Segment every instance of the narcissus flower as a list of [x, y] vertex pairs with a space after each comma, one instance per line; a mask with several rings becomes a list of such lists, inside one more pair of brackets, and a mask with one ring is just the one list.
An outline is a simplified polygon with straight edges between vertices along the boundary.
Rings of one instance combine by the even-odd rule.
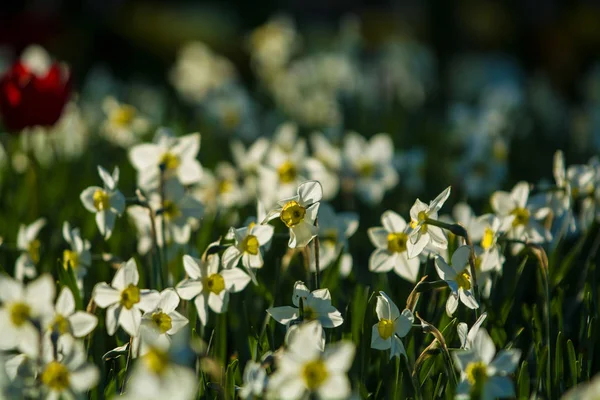
[[350, 393], [350, 383], [346, 375], [351, 366], [355, 351], [354, 347], [350, 342], [342, 341], [326, 347], [324, 353], [319, 347], [320, 337], [316, 336], [313, 325], [318, 323], [314, 320], [312, 323], [304, 324], [299, 327], [296, 333], [291, 339], [286, 349], [277, 359], [277, 370], [270, 378], [268, 385], [268, 391], [274, 398], [297, 399], [303, 398], [307, 392], [315, 394], [318, 399], [346, 399]]
[[167, 288], [160, 293], [160, 299], [155, 309], [145, 313], [142, 317], [141, 329], [145, 331], [141, 336], [142, 342], [142, 348], [140, 354], [145, 354], [147, 349], [143, 340], [150, 336], [152, 344], [160, 343], [168, 348], [171, 341], [170, 336], [174, 335], [189, 322], [187, 318], [175, 310], [179, 304], [180, 299], [175, 290], [171, 288]]
[[202, 325], [206, 325], [208, 318], [208, 307], [217, 313], [223, 313], [227, 311], [229, 299], [229, 293], [235, 293], [241, 291], [247, 286], [251, 279], [248, 275], [238, 268], [227, 269], [219, 271], [220, 260], [218, 254], [212, 254], [207, 257], [206, 261], [194, 258], [188, 255], [183, 256], [183, 262], [184, 268], [189, 278], [182, 281], [176, 287], [177, 292], [182, 299], [187, 300], [195, 299], [194, 302]]
[[109, 95], [104, 101], [102, 105], [106, 118], [102, 126], [102, 133], [110, 142], [115, 144], [124, 148], [128, 148], [138, 143], [143, 135], [147, 132], [150, 126], [150, 121], [142, 116], [134, 106], [127, 104], [122, 104], [113, 97]]
[[386, 350], [390, 349], [390, 359], [395, 356], [399, 357], [402, 355], [406, 356], [405, 348], [400, 338], [404, 337], [410, 330], [414, 321], [414, 317], [411, 311], [406, 309], [400, 313], [399, 309], [389, 297], [382, 290], [377, 298], [376, 312], [379, 322], [373, 325], [372, 331], [371, 348], [381, 350]]
[[317, 234], [318, 229], [314, 224], [319, 208], [319, 202], [322, 198], [322, 188], [320, 183], [316, 181], [308, 181], [298, 186], [297, 195], [293, 197], [279, 201], [278, 206], [268, 214], [266, 220], [270, 220], [279, 217], [284, 224], [289, 228], [290, 236], [288, 244], [289, 248], [305, 247]]
[[30, 279], [37, 275], [36, 265], [40, 262], [40, 252], [41, 242], [37, 237], [41, 229], [45, 226], [46, 221], [43, 217], [36, 220], [36, 221], [29, 225], [21, 225], [17, 237], [17, 248], [22, 252], [18, 258], [15, 265], [15, 277], [21, 281], [26, 277]]
[[513, 398], [515, 394], [513, 384], [507, 375], [511, 374], [515, 371], [521, 355], [521, 351], [517, 349], [502, 350], [496, 356], [496, 350], [493, 342], [483, 327], [477, 334], [470, 350], [458, 350], [453, 353], [455, 362], [461, 373], [461, 381], [457, 388], [457, 399], [464, 399], [479, 398], [483, 400], [491, 400], [499, 398]]
[[427, 245], [431, 243], [434, 246], [441, 249], [447, 249], [447, 240], [442, 229], [436, 226], [430, 225], [426, 223], [426, 219], [437, 219], [438, 212], [449, 197], [451, 188], [449, 186], [428, 205], [417, 199], [410, 210], [410, 215], [411, 219], [410, 226], [412, 229], [409, 239], [408, 248], [408, 254], [411, 258], [420, 254]]
[[115, 167], [111, 176], [104, 168], [98, 166], [98, 171], [100, 176], [104, 183], [104, 188], [94, 186], [88, 187], [81, 193], [80, 198], [85, 208], [89, 211], [95, 213], [96, 223], [100, 232], [106, 240], [110, 239], [116, 218], [121, 215], [125, 209], [125, 198], [117, 187], [119, 179], [119, 168]]
[[24, 52], [21, 57], [0, 79], [0, 113], [4, 126], [11, 131], [20, 131], [26, 127], [37, 126], [52, 126], [58, 121], [69, 98], [71, 77], [69, 70], [66, 66], [52, 61], [44, 49], [39, 46], [30, 46]]
[[295, 283], [292, 301], [295, 307], [285, 306], [269, 308], [267, 311], [271, 317], [281, 324], [287, 325], [300, 317], [300, 299], [302, 299], [303, 308], [302, 312], [304, 321], [308, 321], [317, 320], [324, 328], [333, 328], [341, 325], [344, 321], [340, 313], [331, 303], [331, 295], [328, 289], [320, 289], [310, 292], [303, 282], [299, 281]]
[[107, 308], [106, 313], [106, 326], [108, 334], [112, 336], [119, 325], [131, 336], [138, 336], [140, 325], [143, 312], [147, 312], [155, 309], [160, 299], [159, 293], [155, 290], [141, 289], [137, 286], [139, 281], [139, 275], [135, 259], [131, 258], [120, 266], [113, 279], [110, 286], [104, 282], [96, 284], [93, 290], [92, 296], [95, 303], [102, 308]]
[[83, 286], [83, 278], [86, 274], [88, 269], [91, 265], [92, 258], [90, 250], [91, 246], [90, 242], [86, 239], [82, 239], [79, 228], [75, 228], [71, 229], [70, 225], [66, 220], [63, 225], [63, 237], [70, 247], [70, 249], [63, 250], [63, 266], [66, 270], [70, 266], [75, 273], [77, 278], [79, 289], [82, 290]]
[[254, 281], [256, 281], [253, 270], [255, 268], [262, 268], [264, 263], [261, 252], [261, 248], [270, 242], [273, 235], [274, 228], [270, 225], [259, 225], [252, 223], [247, 227], [236, 229], [231, 228], [230, 231], [235, 241], [233, 245], [227, 248], [223, 254], [223, 266], [228, 269], [236, 267], [241, 259], [243, 267], [248, 271]]
[[440, 256], [435, 257], [435, 267], [441, 279], [445, 280], [451, 290], [446, 305], [447, 314], [450, 316], [457, 310], [459, 300], [469, 308], [476, 309], [479, 305], [474, 296], [473, 289], [473, 284], [469, 269], [470, 246], [460, 246], [452, 255], [451, 265], [448, 265], [444, 259]]
[[378, 247], [372, 254], [369, 261], [369, 270], [375, 272], [387, 272], [393, 269], [396, 274], [410, 282], [416, 282], [419, 270], [420, 262], [418, 257], [408, 258], [409, 228], [405, 220], [400, 216], [394, 212], [388, 210], [382, 214], [381, 221], [384, 227], [373, 227], [368, 230], [368, 235], [373, 245]]
[[56, 302], [53, 314], [47, 314], [43, 324], [50, 332], [60, 335], [70, 334], [74, 337], [79, 338], [83, 337], [89, 334], [97, 325], [98, 320], [96, 316], [83, 311], [76, 311], [75, 300], [72, 292], [68, 287], [64, 287], [61, 291]]

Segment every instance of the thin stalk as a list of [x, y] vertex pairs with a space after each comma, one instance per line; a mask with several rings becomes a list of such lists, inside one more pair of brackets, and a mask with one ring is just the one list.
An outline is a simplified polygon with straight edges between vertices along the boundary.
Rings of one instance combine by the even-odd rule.
[[166, 217], [164, 213], [165, 207], [165, 168], [164, 164], [160, 164], [160, 179], [159, 186], [161, 206], [163, 210], [161, 227], [162, 247], [161, 256], [162, 254], [161, 263], [161, 274], [159, 274], [162, 280], [162, 284], [160, 288], [161, 290], [163, 285], [167, 285], [168, 277], [167, 249], [166, 234]]
[[123, 395], [125, 388], [128, 375], [129, 366], [131, 357], [132, 357], [133, 337], [130, 337], [129, 344], [128, 354], [126, 362], [125, 371], [122, 385], [120, 390], [120, 394]]
[[[319, 236], [318, 233], [314, 240], [315, 264], [315, 289], [319, 289], [320, 287], [320, 249]], [[318, 229], [318, 218], [316, 218], [315, 221], [315, 225]]]

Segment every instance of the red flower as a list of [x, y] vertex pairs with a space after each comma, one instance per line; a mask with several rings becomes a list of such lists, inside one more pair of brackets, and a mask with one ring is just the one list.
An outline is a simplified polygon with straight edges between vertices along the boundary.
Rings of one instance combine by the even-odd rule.
[[[53, 126], [60, 117], [64, 107], [69, 98], [71, 77], [66, 68], [55, 62], [46, 67], [40, 67], [38, 58], [36, 65], [29, 65], [27, 58], [22, 56], [0, 79], [0, 113], [4, 126], [11, 131], [18, 131], [31, 126]], [[43, 51], [41, 48], [34, 51]]]

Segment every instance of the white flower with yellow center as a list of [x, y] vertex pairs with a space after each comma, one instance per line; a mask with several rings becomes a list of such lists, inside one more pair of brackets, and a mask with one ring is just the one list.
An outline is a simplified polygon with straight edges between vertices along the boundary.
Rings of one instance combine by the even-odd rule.
[[[174, 289], [168, 288], [160, 292], [160, 299], [155, 309], [145, 313], [142, 317], [141, 328], [144, 332], [140, 337], [142, 340], [140, 354], [145, 354], [147, 350], [144, 338], [151, 337], [151, 343], [157, 344], [158, 343], [167, 348], [171, 342], [171, 337], [189, 323], [188, 319], [176, 311], [180, 301], [179, 297]], [[134, 348], [137, 346], [134, 340]]]
[[381, 202], [386, 191], [392, 189], [398, 182], [398, 174], [393, 166], [394, 148], [391, 138], [388, 134], [382, 133], [373, 136], [369, 141], [355, 132], [349, 132], [344, 136], [343, 156], [345, 173], [353, 183], [353, 189], [361, 199], [370, 205], [374, 205]]
[[241, 259], [244, 267], [256, 283], [256, 280], [253, 269], [258, 269], [263, 267], [264, 261], [261, 252], [261, 248], [268, 244], [273, 236], [274, 228], [272, 225], [259, 225], [251, 222], [248, 227], [236, 229], [231, 228], [230, 232], [233, 236], [234, 240], [234, 244], [226, 249], [223, 255], [223, 265], [227, 270], [236, 267]]
[[265, 138], [259, 138], [251, 145], [247, 148], [245, 148], [241, 141], [236, 140], [232, 141], [230, 146], [233, 160], [235, 165], [242, 175], [244, 184], [244, 192], [251, 197], [256, 197], [258, 189], [258, 174], [259, 168], [263, 163], [266, 154], [270, 146], [269, 140]]
[[58, 297], [52, 314], [47, 314], [42, 324], [45, 329], [60, 336], [65, 335], [72, 335], [73, 337], [80, 338], [85, 336], [92, 332], [97, 325], [98, 320], [96, 316], [83, 311], [76, 311], [76, 307], [74, 297], [70, 289], [65, 286], [61, 291]]
[[346, 373], [351, 367], [355, 351], [354, 345], [346, 341], [342, 341], [326, 347], [323, 352], [320, 348], [320, 335], [315, 335], [318, 330], [314, 329], [314, 324], [319, 324], [315, 321], [300, 326], [284, 350], [277, 359], [277, 370], [271, 376], [268, 383], [268, 392], [273, 398], [292, 399], [298, 399], [305, 398], [307, 392], [312, 393], [319, 399], [346, 399], [350, 394], [351, 387]]
[[22, 282], [25, 277], [30, 279], [35, 277], [37, 274], [36, 266], [40, 260], [40, 252], [41, 242], [37, 237], [41, 229], [45, 226], [46, 222], [45, 218], [40, 218], [28, 226], [24, 225], [20, 226], [17, 237], [17, 248], [22, 252], [15, 263], [15, 277]]
[[202, 174], [202, 167], [196, 158], [200, 148], [200, 133], [194, 133], [178, 137], [165, 128], [159, 128], [152, 143], [147, 143], [136, 145], [129, 150], [129, 159], [138, 173], [138, 185], [142, 188], [147, 190], [158, 189], [162, 168], [166, 178], [176, 177], [183, 185], [190, 185], [200, 181]]
[[308, 181], [298, 186], [297, 195], [278, 202], [278, 207], [268, 213], [266, 221], [279, 217], [284, 224], [289, 228], [290, 236], [288, 244], [290, 248], [306, 247], [314, 237], [316, 237], [318, 230], [314, 224], [319, 210], [319, 202], [322, 198], [322, 188], [320, 183], [316, 181]]
[[410, 258], [415, 257], [421, 253], [429, 243], [430, 244], [440, 249], [446, 249], [448, 243], [445, 235], [442, 229], [436, 226], [430, 225], [426, 223], [426, 219], [437, 219], [439, 211], [450, 195], [451, 188], [449, 186], [441, 193], [428, 205], [417, 199], [410, 210], [410, 218], [411, 216], [410, 226], [412, 230], [409, 236], [408, 249], [408, 254]]
[[41, 324], [48, 314], [52, 315], [52, 305], [55, 295], [55, 287], [53, 279], [50, 275], [46, 274], [25, 285], [21, 282], [6, 276], [0, 276], [0, 300], [2, 304], [0, 311], [0, 324], [2, 331], [0, 338], [0, 350], [11, 350], [17, 348], [23, 353], [32, 354], [38, 347], [39, 335], [35, 326]]
[[[518, 182], [511, 192], [498, 191], [493, 194], [490, 201], [493, 209], [504, 224], [511, 224], [507, 232], [507, 237], [511, 239], [526, 240], [536, 243], [541, 243], [552, 239], [552, 234], [543, 226], [543, 221], [550, 213], [549, 207], [540, 207], [528, 203], [529, 195], [529, 184], [526, 182]], [[523, 246], [513, 245], [513, 251], [519, 251]]]
[[328, 289], [320, 289], [310, 292], [303, 282], [299, 281], [295, 283], [292, 301], [295, 307], [287, 306], [273, 307], [268, 309], [267, 312], [273, 319], [282, 324], [287, 325], [291, 322], [297, 320], [300, 316], [300, 299], [302, 299], [302, 307], [303, 321], [310, 321], [317, 320], [324, 328], [333, 328], [341, 325], [344, 320], [340, 313], [331, 303], [331, 295]]
[[91, 265], [92, 258], [90, 250], [91, 246], [90, 242], [86, 239], [82, 239], [79, 228], [71, 228], [69, 223], [66, 220], [63, 225], [63, 237], [70, 247], [70, 249], [63, 250], [63, 266], [66, 270], [70, 266], [73, 270], [77, 278], [77, 282], [80, 292], [83, 288], [83, 278], [86, 274], [88, 269]]
[[41, 383], [44, 394], [46, 399], [72, 398], [79, 398], [85, 395], [86, 392], [97, 384], [99, 379], [99, 372], [97, 367], [86, 362], [86, 353], [83, 344], [68, 336], [62, 336], [57, 343], [57, 358], [52, 357], [54, 352], [50, 351], [44, 351], [43, 364], [41, 371], [38, 377]]
[[407, 358], [404, 346], [401, 340], [410, 330], [414, 321], [413, 313], [406, 308], [401, 314], [398, 308], [390, 298], [382, 291], [380, 291], [377, 300], [376, 311], [379, 322], [374, 325], [372, 329], [371, 348], [381, 350], [386, 350], [390, 349], [390, 359], [395, 356], [399, 357], [403, 355]]
[[447, 314], [450, 316], [457, 310], [459, 300], [469, 308], [475, 309], [480, 307], [474, 296], [473, 291], [473, 284], [469, 269], [470, 246], [463, 245], [456, 249], [451, 258], [451, 265], [448, 265], [444, 259], [438, 255], [435, 259], [435, 266], [439, 276], [447, 283], [451, 290], [451, 292], [447, 300], [446, 307]]
[[147, 312], [155, 309], [160, 299], [159, 293], [155, 290], [141, 289], [137, 286], [139, 281], [139, 275], [135, 259], [131, 258], [120, 266], [113, 279], [110, 286], [104, 282], [96, 284], [93, 290], [92, 297], [95, 303], [102, 308], [107, 308], [106, 313], [106, 323], [107, 333], [112, 336], [116, 331], [117, 327], [120, 326], [131, 336], [138, 336], [143, 312]]
[[95, 186], [88, 187], [81, 193], [80, 198], [85, 208], [89, 211], [95, 213], [95, 219], [99, 230], [105, 240], [109, 239], [112, 233], [116, 217], [121, 215], [125, 209], [126, 202], [124, 197], [117, 187], [119, 179], [119, 168], [115, 167], [111, 176], [104, 168], [98, 166], [98, 171], [100, 176], [104, 183], [103, 188]]
[[103, 100], [102, 108], [106, 116], [101, 129], [102, 135], [110, 142], [124, 148], [128, 148], [138, 143], [143, 135], [147, 133], [151, 125], [149, 120], [140, 114], [138, 110], [132, 105], [121, 103], [111, 95]]
[[388, 210], [382, 214], [381, 221], [384, 227], [373, 227], [368, 230], [368, 235], [373, 245], [377, 248], [371, 255], [369, 262], [369, 270], [373, 272], [384, 273], [393, 270], [396, 274], [410, 282], [416, 282], [420, 265], [419, 257], [408, 258], [409, 229], [405, 220], [395, 212]]
[[219, 210], [228, 210], [245, 205], [249, 199], [245, 192], [238, 182], [239, 178], [237, 171], [229, 162], [219, 162], [215, 168], [214, 174], [208, 170], [204, 170], [202, 178], [194, 188], [192, 193], [196, 198], [204, 204], [209, 212], [213, 213]]
[[522, 352], [517, 349], [502, 350], [496, 356], [496, 350], [494, 344], [485, 329], [481, 328], [475, 337], [470, 350], [458, 350], [453, 353], [455, 364], [461, 372], [461, 380], [457, 388], [456, 399], [467, 399], [476, 398], [484, 400], [491, 400], [499, 398], [515, 398], [514, 386], [509, 377], [516, 369]]
[[247, 286], [251, 279], [248, 275], [238, 268], [227, 269], [219, 271], [220, 260], [218, 254], [207, 255], [206, 261], [194, 258], [188, 255], [184, 255], [183, 260], [184, 268], [189, 278], [185, 279], [176, 286], [177, 292], [182, 299], [187, 300], [195, 299], [194, 302], [202, 325], [206, 325], [208, 318], [208, 308], [217, 313], [223, 313], [227, 311], [230, 293], [236, 293], [241, 291]]
[[299, 36], [291, 19], [286, 16], [281, 15], [271, 19], [262, 25], [253, 30], [248, 40], [248, 45], [250, 49], [252, 60], [254, 64], [258, 69], [258, 73], [267, 78], [273, 73], [282, 68], [287, 64], [294, 52], [298, 49], [299, 41]]

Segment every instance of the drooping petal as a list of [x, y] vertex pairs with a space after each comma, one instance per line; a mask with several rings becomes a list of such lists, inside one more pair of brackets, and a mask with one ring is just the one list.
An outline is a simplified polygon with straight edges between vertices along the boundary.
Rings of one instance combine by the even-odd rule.
[[98, 368], [92, 365], [85, 365], [71, 373], [69, 383], [74, 392], [79, 393], [85, 392], [96, 385], [99, 379], [99, 373]]
[[509, 377], [503, 376], [491, 376], [486, 382], [483, 389], [483, 393], [482, 398], [486, 399], [509, 398], [514, 398], [515, 396], [514, 386], [512, 382]]
[[404, 252], [396, 257], [394, 268], [395, 273], [401, 277], [414, 284], [417, 280], [420, 265], [420, 261], [418, 257], [412, 258], [408, 258], [407, 252]]
[[475, 309], [479, 308], [479, 305], [473, 294], [470, 290], [465, 290], [461, 288], [459, 291], [460, 300], [469, 308], [471, 309]]

